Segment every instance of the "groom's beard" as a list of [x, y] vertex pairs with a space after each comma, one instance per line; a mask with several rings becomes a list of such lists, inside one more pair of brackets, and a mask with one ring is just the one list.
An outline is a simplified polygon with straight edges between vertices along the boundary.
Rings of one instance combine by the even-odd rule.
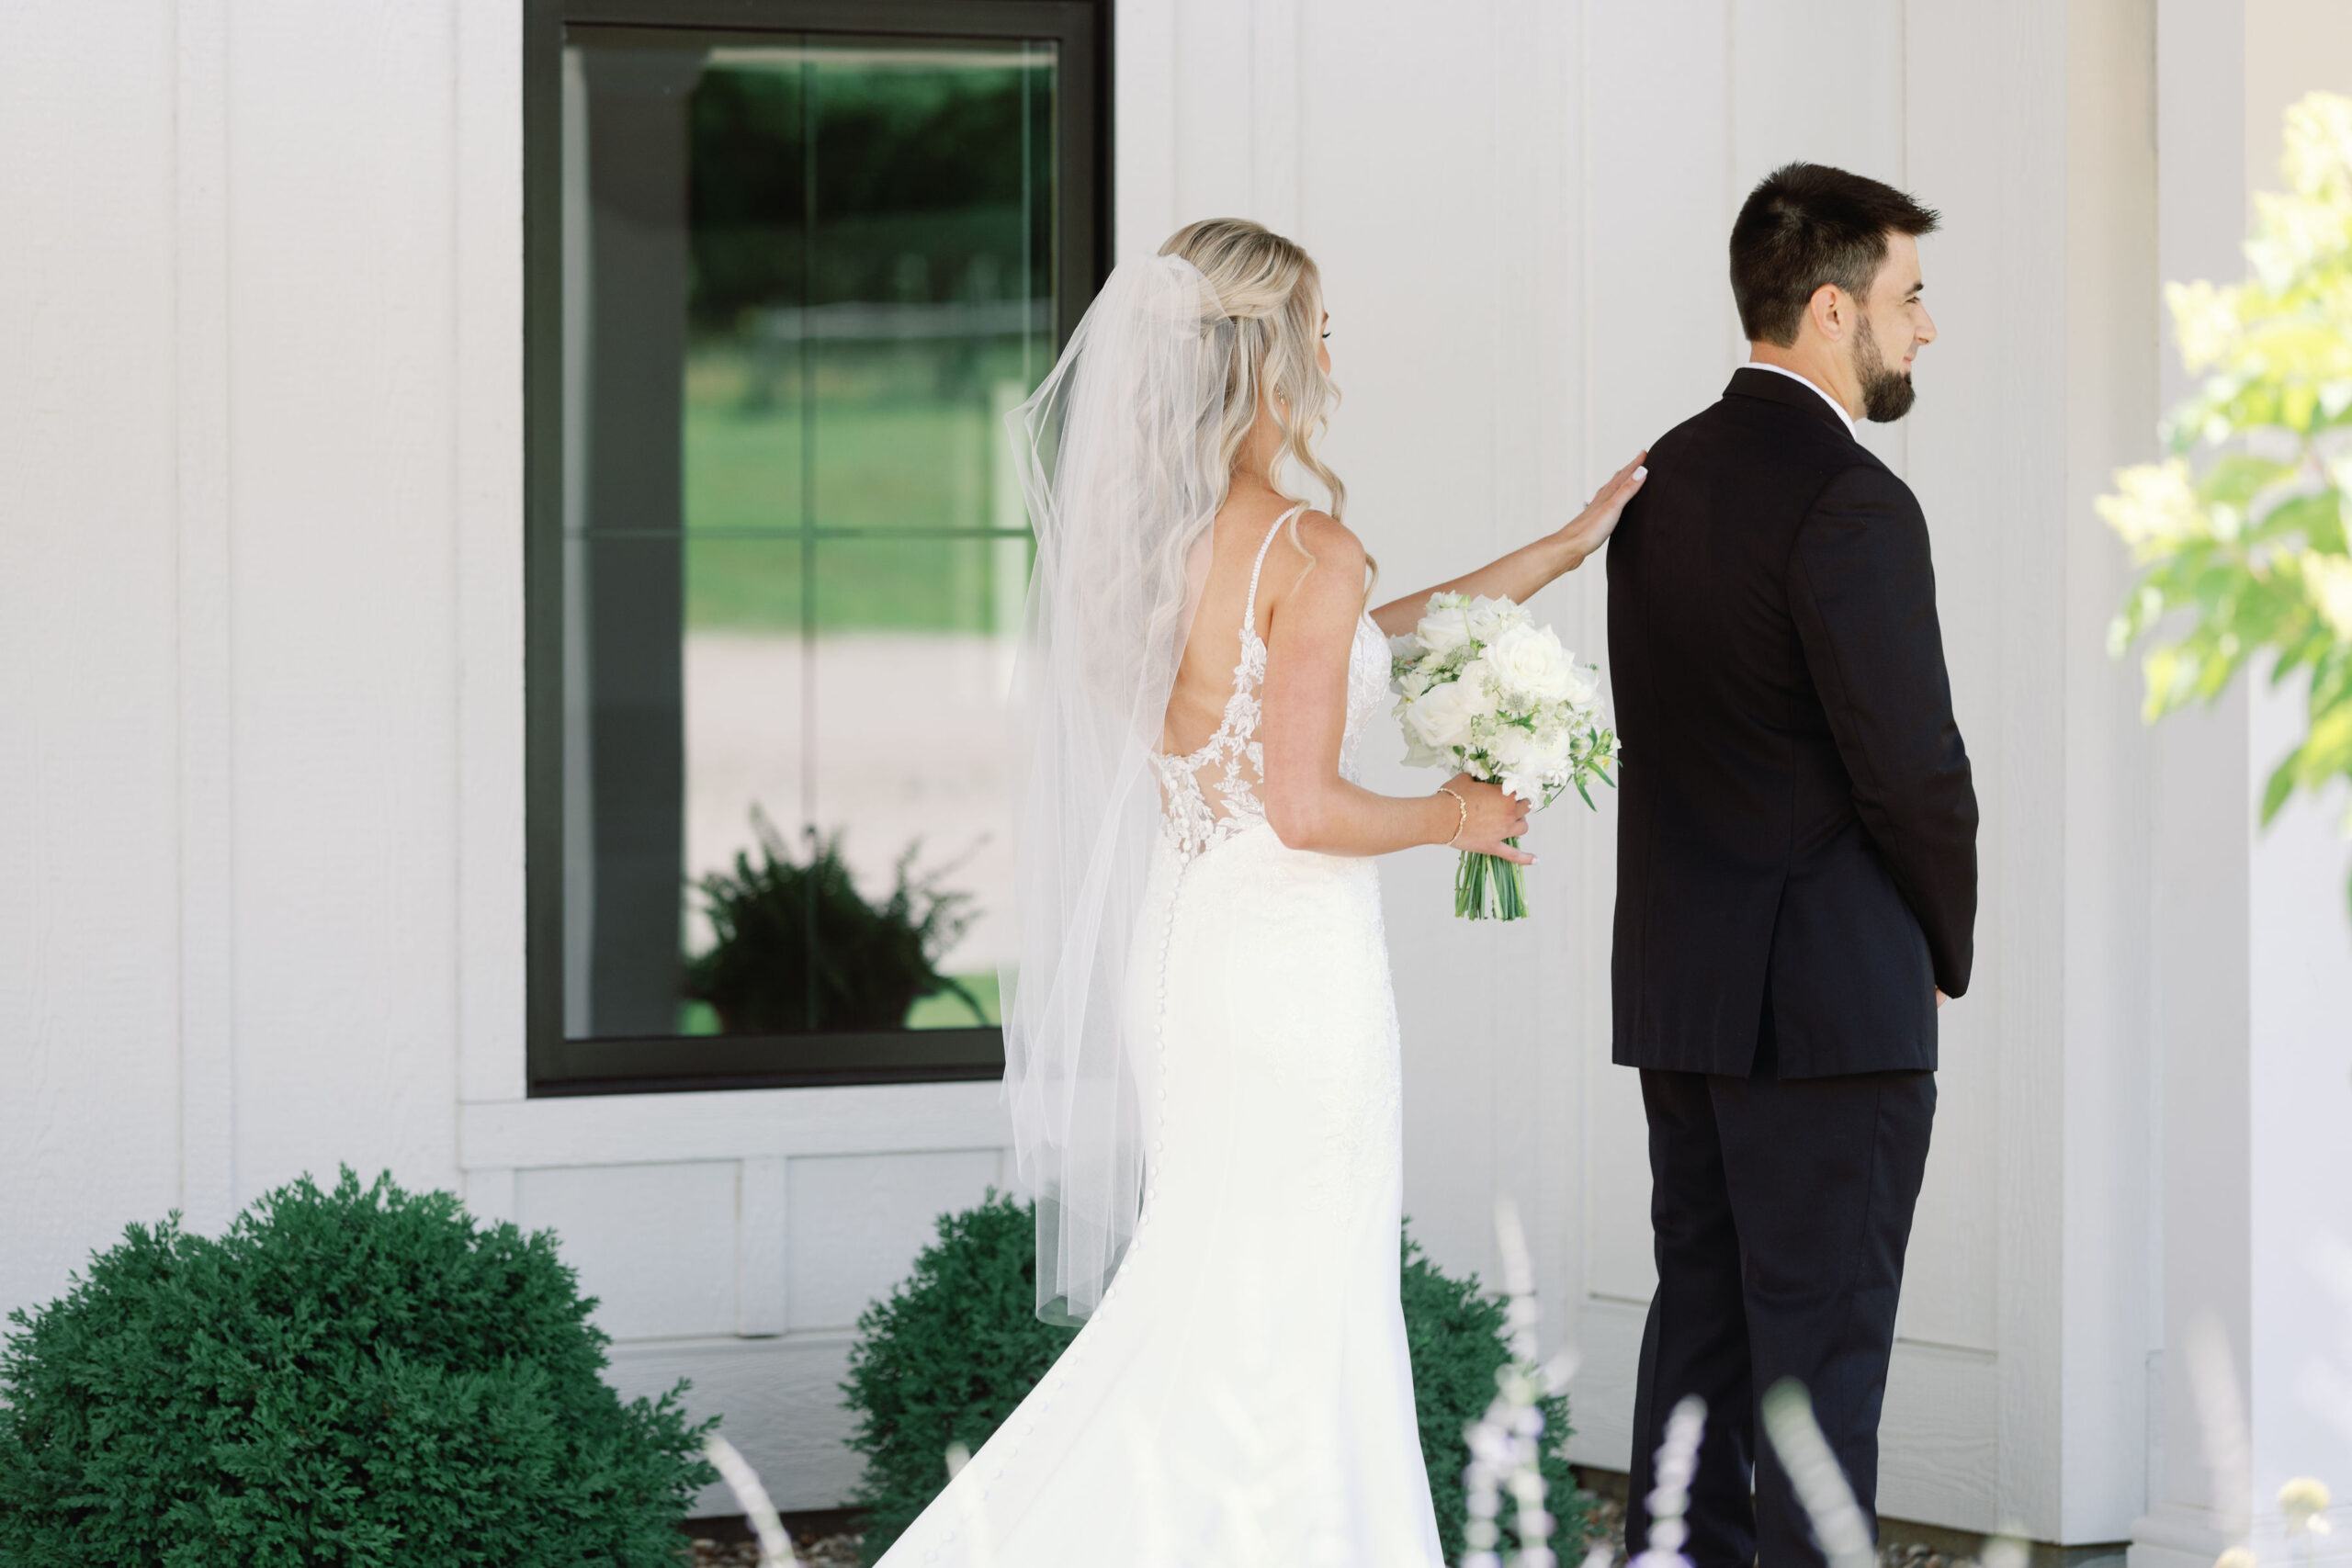
[[1874, 423], [1889, 423], [1901, 419], [1912, 409], [1917, 393], [1908, 372], [1889, 367], [1880, 353], [1869, 318], [1863, 317], [1855, 339], [1853, 350], [1854, 363], [1864, 401], [1864, 418]]

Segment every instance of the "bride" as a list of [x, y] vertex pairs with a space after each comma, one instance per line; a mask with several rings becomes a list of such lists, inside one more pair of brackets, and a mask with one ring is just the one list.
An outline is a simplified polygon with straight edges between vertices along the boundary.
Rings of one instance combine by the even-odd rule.
[[[1046, 1376], [884, 1557], [883, 1568], [1441, 1566], [1398, 1298], [1401, 1172], [1398, 1040], [1374, 856], [1424, 844], [1531, 859], [1503, 842], [1526, 828], [1526, 806], [1465, 773], [1428, 796], [1387, 797], [1356, 783], [1357, 750], [1387, 700], [1390, 635], [1411, 628], [1427, 592], [1366, 612], [1368, 556], [1341, 522], [1345, 489], [1315, 450], [1334, 402], [1317, 268], [1296, 244], [1247, 220], [1199, 221], [1111, 276], [1043, 387], [1012, 419], [1038, 547], [1019, 683], [1025, 725], [1016, 845], [1018, 965], [1008, 976], [1007, 1079], [1023, 1181], [1036, 1198], [1038, 1312], [1085, 1325]], [[1644, 477], [1637, 456], [1569, 525], [1442, 588], [1524, 599], [1598, 549]], [[1314, 511], [1283, 489], [1293, 466], [1320, 481], [1330, 511]]]

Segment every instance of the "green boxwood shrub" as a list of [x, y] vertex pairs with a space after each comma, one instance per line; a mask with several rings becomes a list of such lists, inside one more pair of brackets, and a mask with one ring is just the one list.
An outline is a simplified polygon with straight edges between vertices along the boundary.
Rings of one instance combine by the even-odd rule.
[[[1452, 1277], [1439, 1270], [1408, 1235], [1400, 1287], [1413, 1373], [1421, 1445], [1446, 1561], [1458, 1561], [1464, 1548], [1465, 1491], [1463, 1477], [1469, 1457], [1464, 1430], [1484, 1414], [1497, 1393], [1496, 1375], [1509, 1359], [1505, 1303], [1481, 1291], [1476, 1276]], [[1541, 1403], [1546, 1440], [1540, 1468], [1547, 1484], [1546, 1507], [1555, 1519], [1553, 1547], [1564, 1559], [1572, 1559], [1589, 1530], [1589, 1500], [1577, 1492], [1564, 1447], [1571, 1433], [1566, 1395], [1561, 1393]]]
[[[895, 1540], [944, 1485], [944, 1454], [952, 1442], [976, 1451], [1042, 1377], [1076, 1332], [1042, 1324], [1035, 1315], [1034, 1211], [1029, 1205], [993, 1193], [975, 1210], [941, 1216], [937, 1242], [919, 1256], [909, 1279], [861, 1316], [843, 1393], [858, 1422], [851, 1443], [868, 1461], [861, 1504], [871, 1511], [865, 1549], [869, 1562]], [[1444, 1275], [1406, 1237], [1402, 1291], [1422, 1447], [1446, 1558], [1456, 1560], [1463, 1550], [1464, 1429], [1483, 1414], [1496, 1393], [1495, 1375], [1508, 1359], [1503, 1304], [1482, 1292], [1476, 1278]], [[1558, 1547], [1573, 1547], [1586, 1534], [1587, 1517], [1561, 1447], [1569, 1433], [1564, 1395], [1544, 1404], [1549, 1447], [1544, 1464]]]
[[850, 1443], [867, 1461], [860, 1505], [870, 1511], [863, 1548], [867, 1562], [876, 1560], [945, 1485], [944, 1454], [952, 1442], [977, 1450], [1043, 1376], [1077, 1332], [1041, 1322], [1035, 1315], [1034, 1208], [993, 1192], [978, 1207], [938, 1219], [938, 1241], [917, 1257], [910, 1277], [861, 1315], [843, 1393], [858, 1421]]
[[383, 1177], [366, 1189], [347, 1168], [331, 1192], [304, 1179], [260, 1199], [217, 1240], [185, 1233], [175, 1215], [153, 1228], [135, 1225], [56, 1302], [11, 1315], [16, 1330], [0, 1354], [0, 1561], [14, 1568], [88, 1568], [100, 1563], [225, 1568], [673, 1567], [680, 1544], [675, 1524], [709, 1473], [677, 1394], [626, 1404], [601, 1381], [605, 1343], [550, 1232], [525, 1236], [512, 1224], [478, 1225], [447, 1193], [406, 1194]]

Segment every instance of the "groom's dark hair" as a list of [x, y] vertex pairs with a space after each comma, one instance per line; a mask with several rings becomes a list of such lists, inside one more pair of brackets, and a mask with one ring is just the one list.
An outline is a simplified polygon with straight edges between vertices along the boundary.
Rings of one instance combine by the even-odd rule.
[[1889, 233], [1921, 235], [1937, 229], [1939, 215], [1891, 186], [1834, 167], [1800, 162], [1779, 167], [1755, 187], [1738, 213], [1730, 240], [1730, 276], [1736, 306], [1747, 339], [1786, 346], [1794, 343], [1811, 296], [1824, 284], [1834, 284], [1859, 300], [1864, 298], [1887, 254]]

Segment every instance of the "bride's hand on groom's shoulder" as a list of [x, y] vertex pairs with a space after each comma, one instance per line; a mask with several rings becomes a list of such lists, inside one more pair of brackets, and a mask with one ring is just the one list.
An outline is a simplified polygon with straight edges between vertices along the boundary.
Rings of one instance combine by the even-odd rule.
[[1461, 851], [1485, 853], [1524, 865], [1534, 863], [1534, 856], [1504, 841], [1523, 835], [1528, 829], [1530, 807], [1495, 784], [1481, 781], [1465, 773], [1458, 774], [1442, 788], [1462, 801], [1459, 832], [1449, 847]]
[[1569, 547], [1570, 558], [1567, 570], [1574, 570], [1600, 547], [1614, 531], [1624, 508], [1642, 487], [1648, 475], [1645, 465], [1648, 451], [1645, 449], [1637, 453], [1599, 489], [1589, 504], [1555, 536]]

